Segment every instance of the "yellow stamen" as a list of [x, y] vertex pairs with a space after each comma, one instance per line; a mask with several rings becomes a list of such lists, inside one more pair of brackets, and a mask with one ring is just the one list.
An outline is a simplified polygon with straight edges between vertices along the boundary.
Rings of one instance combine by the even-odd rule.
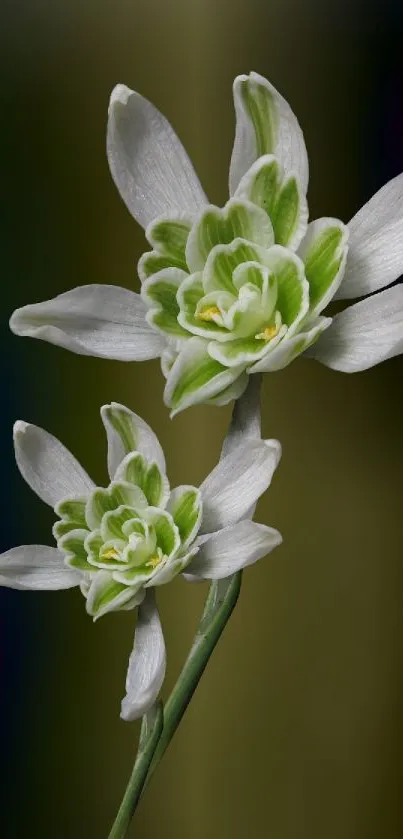
[[112, 548], [110, 548], [101, 554], [101, 558], [106, 560], [113, 559], [119, 559], [119, 553], [116, 549]]
[[258, 339], [268, 342], [278, 334], [280, 328], [279, 325], [265, 327], [262, 332], [255, 335], [255, 339], [260, 340]]
[[216, 306], [211, 306], [201, 311], [197, 315], [197, 319], [208, 322], [213, 320], [213, 316], [220, 315], [220, 309]]
[[163, 558], [157, 555], [148, 560], [145, 564], [147, 567], [151, 567], [153, 569], [157, 567], [160, 563], [162, 559]]

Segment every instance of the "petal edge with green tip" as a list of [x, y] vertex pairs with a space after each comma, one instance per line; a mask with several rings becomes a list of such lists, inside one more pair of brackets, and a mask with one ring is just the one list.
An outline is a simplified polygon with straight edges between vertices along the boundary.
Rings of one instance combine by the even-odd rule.
[[235, 239], [241, 238], [266, 248], [272, 245], [274, 241], [273, 229], [270, 220], [267, 215], [261, 208], [250, 202], [237, 198], [232, 198], [222, 209], [212, 205], [203, 210], [202, 214], [192, 228], [187, 242], [186, 253], [186, 260], [191, 272], [202, 270], [211, 251], [216, 245], [229, 244]]
[[175, 523], [178, 528], [181, 540], [181, 550], [187, 547], [194, 539], [200, 525], [202, 513], [202, 502], [199, 490], [192, 486], [184, 485], [176, 488], [172, 491], [167, 505], [167, 509], [172, 516]]
[[233, 89], [236, 118], [236, 130], [231, 160], [229, 182], [230, 194], [233, 195], [242, 177], [258, 158], [266, 154], [275, 154], [287, 173], [294, 171], [298, 175], [303, 193], [307, 192], [308, 176], [308, 159], [303, 134], [296, 117], [288, 103], [267, 79], [252, 71], [249, 75], [239, 75], [234, 82]]
[[290, 173], [286, 176], [276, 157], [272, 155], [265, 155], [257, 160], [241, 179], [235, 194], [249, 200], [266, 211], [272, 223], [275, 242], [293, 250], [297, 248], [306, 232], [308, 220], [308, 207], [306, 198], [295, 173]]
[[183, 347], [168, 376], [164, 394], [164, 401], [171, 409], [171, 416], [191, 405], [203, 402], [217, 395], [230, 386], [243, 371], [242, 367], [227, 368], [211, 358], [207, 350], [207, 342], [198, 338], [192, 338]]
[[338, 219], [328, 218], [322, 218], [309, 223], [306, 235], [301, 244], [298, 252], [305, 265], [305, 271], [310, 291], [310, 313], [317, 316], [328, 304], [334, 296], [342, 281], [345, 269], [348, 247], [347, 243], [349, 234], [348, 228]]

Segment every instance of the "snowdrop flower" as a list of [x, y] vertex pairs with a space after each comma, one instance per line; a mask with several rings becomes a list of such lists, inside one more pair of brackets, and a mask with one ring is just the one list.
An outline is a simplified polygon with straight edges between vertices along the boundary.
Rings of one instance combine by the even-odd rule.
[[174, 413], [198, 402], [223, 404], [242, 395], [250, 374], [281, 369], [305, 351], [331, 368], [347, 372], [361, 371], [403, 351], [403, 287], [394, 286], [351, 306], [331, 319], [324, 310], [332, 299], [369, 296], [394, 282], [403, 271], [403, 174], [388, 183], [345, 225], [336, 218], [322, 218], [308, 224], [308, 161], [302, 131], [289, 105], [267, 80], [255, 73], [236, 77], [234, 84], [236, 130], [229, 175], [229, 200], [223, 209], [209, 204], [185, 150], [168, 122], [147, 99], [119, 84], [111, 95], [108, 130], [108, 156], [112, 175], [122, 197], [135, 219], [143, 226], [151, 249], [141, 257], [138, 268], [142, 286], [140, 295], [118, 287], [94, 285], [75, 289], [46, 302], [27, 306], [15, 312], [10, 323], [15, 333], [40, 338], [83, 354], [125, 360], [142, 360], [160, 356], [166, 383], [164, 400]]
[[127, 721], [141, 716], [154, 702], [163, 682], [165, 671], [165, 646], [155, 600], [155, 588], [170, 581], [183, 570], [191, 580], [224, 578], [259, 559], [282, 542], [277, 530], [251, 521], [250, 516], [259, 497], [269, 485], [282, 453], [278, 441], [247, 438], [225, 455], [199, 488], [182, 485], [170, 491], [162, 449], [153, 431], [142, 419], [122, 405], [114, 403], [102, 407], [101, 414], [108, 440], [108, 467], [110, 482], [106, 488], [97, 488], [72, 454], [52, 435], [38, 427], [19, 421], [15, 424], [14, 437], [16, 460], [22, 476], [39, 497], [53, 508], [57, 517], [53, 532], [57, 547], [34, 545], [13, 548], [0, 556], [0, 585], [18, 589], [65, 589], [78, 586], [85, 598], [87, 612], [96, 619], [109, 612], [139, 608], [134, 648], [130, 658], [122, 716]]

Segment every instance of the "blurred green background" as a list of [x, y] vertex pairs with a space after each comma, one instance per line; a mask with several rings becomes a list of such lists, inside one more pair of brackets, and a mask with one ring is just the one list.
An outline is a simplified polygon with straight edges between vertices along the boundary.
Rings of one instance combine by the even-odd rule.
[[[138, 288], [135, 265], [144, 248], [144, 236], [121, 202], [110, 177], [105, 156], [106, 109], [111, 88], [120, 81], [142, 92], [167, 115], [188, 149], [211, 201], [224, 203], [234, 126], [231, 86], [234, 75], [254, 69], [269, 78], [290, 101], [304, 129], [311, 161], [310, 215], [336, 215], [347, 221], [372, 192], [403, 168], [402, 8], [387, 2], [370, 5], [348, 0], [330, 4], [287, 0], [141, 0], [7, 1], [2, 6], [1, 46], [2, 148], [2, 378], [3, 548], [23, 542], [48, 543], [53, 516], [20, 480], [11, 456], [11, 424], [18, 416], [46, 427], [72, 449], [98, 483], [106, 481], [105, 443], [99, 416], [100, 405], [113, 399], [127, 404], [151, 423], [166, 450], [171, 483], [198, 483], [216, 463], [231, 409], [193, 408], [171, 421], [162, 402], [163, 381], [158, 362], [134, 365], [80, 357], [42, 343], [14, 338], [6, 324], [13, 308], [92, 281]], [[284, 453], [280, 469], [258, 509], [259, 519], [282, 530], [285, 545], [246, 573], [240, 602], [172, 745], [144, 797], [130, 835], [150, 839], [171, 835], [178, 839], [240, 839], [246, 835], [260, 839], [397, 839], [403, 835], [403, 701], [402, 410], [401, 402], [402, 358], [349, 378], [303, 359], [264, 380], [263, 425], [265, 435], [281, 439]], [[134, 613], [111, 615], [92, 626], [78, 592], [35, 594], [1, 591], [0, 640], [2, 771], [0, 833], [8, 839], [84, 839], [107, 836], [133, 762], [138, 728], [118, 720], [134, 626]], [[165, 692], [171, 687], [191, 641], [207, 589], [178, 580], [159, 592], [170, 660]]]

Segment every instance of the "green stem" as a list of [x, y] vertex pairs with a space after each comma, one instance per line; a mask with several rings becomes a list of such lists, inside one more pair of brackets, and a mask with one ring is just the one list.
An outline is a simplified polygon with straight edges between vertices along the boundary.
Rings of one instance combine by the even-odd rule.
[[163, 707], [161, 702], [157, 702], [143, 718], [141, 729], [138, 751], [133, 770], [117, 815], [108, 839], [121, 839], [125, 837], [145, 783], [151, 762], [163, 730]]
[[226, 579], [213, 582], [210, 587], [201, 621], [190, 652], [176, 684], [165, 706], [163, 730], [154, 753], [147, 778], [147, 782], [163, 756], [181, 720], [194, 693], [211, 655], [227, 623], [236, 604], [241, 588], [242, 571], [240, 571]]

